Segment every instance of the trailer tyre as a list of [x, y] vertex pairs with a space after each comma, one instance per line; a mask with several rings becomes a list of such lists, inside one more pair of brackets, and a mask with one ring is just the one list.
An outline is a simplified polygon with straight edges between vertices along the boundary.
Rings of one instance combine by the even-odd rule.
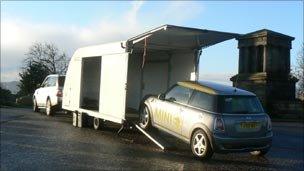
[[94, 117], [93, 122], [93, 126], [95, 130], [98, 130], [102, 128], [103, 122], [101, 119]]
[[139, 125], [142, 129], [147, 130], [151, 128], [151, 122], [150, 113], [148, 107], [145, 105], [141, 108], [140, 113], [140, 121]]

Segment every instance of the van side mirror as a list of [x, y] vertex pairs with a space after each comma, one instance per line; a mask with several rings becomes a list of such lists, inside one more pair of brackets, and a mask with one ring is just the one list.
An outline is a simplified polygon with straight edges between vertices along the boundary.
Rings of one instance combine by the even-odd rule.
[[165, 100], [165, 94], [162, 93], [158, 95], [158, 99], [163, 100]]

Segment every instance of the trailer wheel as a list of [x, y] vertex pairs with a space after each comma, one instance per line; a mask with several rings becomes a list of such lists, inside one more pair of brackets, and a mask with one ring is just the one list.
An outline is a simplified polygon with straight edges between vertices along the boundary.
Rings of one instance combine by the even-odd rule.
[[148, 107], [145, 105], [141, 108], [140, 113], [140, 122], [139, 124], [142, 129], [146, 130], [150, 129], [151, 125], [150, 113]]
[[93, 126], [95, 130], [98, 130], [102, 128], [103, 122], [101, 119], [94, 117], [93, 122]]

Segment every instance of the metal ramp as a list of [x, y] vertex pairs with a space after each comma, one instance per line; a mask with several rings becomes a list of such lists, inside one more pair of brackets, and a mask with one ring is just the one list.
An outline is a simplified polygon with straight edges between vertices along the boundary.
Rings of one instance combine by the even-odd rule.
[[152, 137], [149, 133], [144, 130], [139, 126], [137, 124], [133, 123], [137, 129], [147, 137], [160, 148], [163, 150], [165, 150], [165, 146], [166, 147], [164, 143], [160, 141], [162, 141], [163, 140], [159, 140], [155, 138], [154, 137], [156, 136]]
[[121, 128], [118, 132], [118, 134], [124, 129], [122, 128], [127, 128], [127, 127], [131, 128], [133, 127], [137, 129], [141, 133], [144, 135], [155, 144], [162, 150], [164, 151], [170, 149], [171, 149], [171, 145], [165, 140], [154, 130], [150, 130], [148, 131], [144, 130], [137, 124], [139, 119], [138, 114], [134, 112], [135, 113], [127, 113], [127, 118]]

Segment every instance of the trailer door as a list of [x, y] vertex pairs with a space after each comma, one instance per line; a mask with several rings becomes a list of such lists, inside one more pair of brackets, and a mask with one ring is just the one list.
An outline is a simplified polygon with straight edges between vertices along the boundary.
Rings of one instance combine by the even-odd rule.
[[102, 56], [101, 72], [100, 93], [99, 112], [103, 115], [102, 118], [109, 120], [113, 122], [120, 123], [125, 119], [126, 92], [127, 73], [128, 65], [128, 53], [121, 54], [117, 54]]

